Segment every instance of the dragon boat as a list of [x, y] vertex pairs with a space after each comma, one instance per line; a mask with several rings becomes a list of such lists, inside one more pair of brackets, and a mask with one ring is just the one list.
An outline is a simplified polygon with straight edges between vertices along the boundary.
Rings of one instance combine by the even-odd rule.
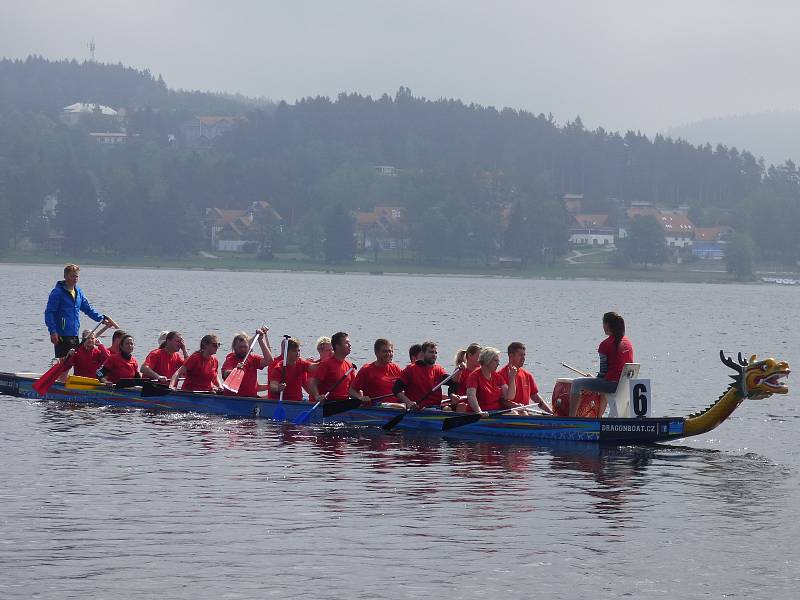
[[[734, 371], [733, 380], [718, 400], [704, 410], [685, 417], [630, 417], [624, 416], [593, 418], [546, 416], [491, 415], [457, 428], [447, 428], [445, 421], [454, 417], [454, 413], [434, 410], [411, 411], [397, 425], [398, 429], [414, 430], [461, 438], [566, 440], [610, 444], [647, 444], [670, 441], [697, 435], [710, 431], [726, 420], [744, 400], [764, 399], [774, 394], [787, 394], [789, 389], [782, 380], [790, 374], [788, 363], [770, 358], [759, 361], [755, 355], [745, 361], [739, 353], [737, 362], [720, 351], [720, 360]], [[144, 386], [119, 389], [91, 383], [76, 385], [55, 383], [42, 398], [32, 387], [39, 375], [32, 373], [0, 373], [0, 394], [23, 398], [92, 405], [131, 407], [153, 410], [195, 412], [242, 418], [273, 418], [278, 408], [277, 400], [169, 390], [154, 396], [144, 393]], [[308, 413], [306, 421], [315, 424], [346, 424], [371, 427], [383, 425], [398, 416], [398, 409], [378, 406], [363, 407], [358, 406], [331, 416], [327, 403], [312, 409], [308, 402], [283, 401], [279, 412], [285, 421], [292, 422], [301, 415]], [[635, 372], [629, 370], [620, 381], [620, 388], [631, 385]], [[617, 397], [627, 390], [618, 389]]]

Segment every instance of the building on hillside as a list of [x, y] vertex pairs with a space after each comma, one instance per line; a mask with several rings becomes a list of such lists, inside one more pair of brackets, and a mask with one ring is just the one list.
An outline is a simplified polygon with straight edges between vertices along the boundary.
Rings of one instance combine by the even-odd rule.
[[210, 148], [214, 139], [233, 130], [239, 120], [237, 117], [221, 116], [198, 116], [186, 122], [181, 125], [181, 133], [183, 137], [185, 145], [190, 148], [201, 149], [206, 149]]
[[581, 213], [583, 209], [584, 196], [581, 194], [565, 194], [561, 197], [567, 212], [572, 215]]
[[78, 102], [63, 108], [59, 119], [64, 123], [71, 126], [77, 124], [84, 115], [98, 114], [111, 120], [117, 121], [121, 118], [119, 113], [114, 109], [104, 105], [89, 103], [82, 103]]
[[570, 235], [569, 240], [571, 244], [583, 246], [609, 246], [614, 244], [616, 230], [608, 225], [609, 215], [585, 214], [576, 214], [572, 216], [572, 223], [569, 231]]
[[669, 248], [691, 248], [694, 237], [694, 225], [684, 213], [663, 210], [659, 211], [658, 218], [664, 232], [665, 242]]
[[728, 226], [717, 226], [715, 227], [703, 228], [697, 227], [694, 231], [694, 241], [692, 247], [692, 254], [696, 257], [703, 260], [722, 260], [725, 256], [725, 240], [734, 230]]
[[102, 145], [120, 145], [126, 143], [129, 137], [127, 133], [99, 132], [93, 132], [88, 134], [93, 140]]
[[393, 166], [387, 165], [375, 165], [372, 167], [376, 174], [381, 176], [394, 177], [399, 174], [399, 169]]
[[206, 209], [205, 221], [208, 247], [213, 250], [224, 252], [244, 252], [251, 245], [257, 246], [263, 242], [264, 233], [263, 229], [256, 220], [256, 215], [264, 210], [268, 221], [273, 223], [281, 232], [283, 228], [283, 219], [268, 202], [264, 201], [253, 202], [247, 209], [224, 209], [215, 207]]
[[394, 250], [402, 253], [410, 248], [410, 241], [404, 208], [391, 206], [379, 206], [368, 212], [360, 211], [356, 213], [355, 235], [356, 239], [356, 246], [358, 250], [387, 251]]

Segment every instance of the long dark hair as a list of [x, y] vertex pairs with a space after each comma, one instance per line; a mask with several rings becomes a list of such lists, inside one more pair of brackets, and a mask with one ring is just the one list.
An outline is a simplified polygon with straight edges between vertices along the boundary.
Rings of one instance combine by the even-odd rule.
[[603, 323], [607, 325], [613, 339], [614, 337], [615, 347], [619, 346], [621, 340], [625, 334], [625, 325], [624, 318], [615, 312], [606, 312], [603, 316]]

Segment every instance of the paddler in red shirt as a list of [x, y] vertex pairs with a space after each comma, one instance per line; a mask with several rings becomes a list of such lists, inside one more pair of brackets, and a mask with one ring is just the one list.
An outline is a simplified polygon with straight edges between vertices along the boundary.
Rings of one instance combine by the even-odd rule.
[[[349, 390], [349, 395], [362, 400], [365, 405], [369, 404], [371, 399], [392, 394], [395, 381], [399, 378], [401, 371], [400, 367], [392, 362], [394, 349], [392, 344], [388, 339], [378, 338], [374, 344], [375, 361], [361, 367], [356, 376]], [[393, 402], [390, 397], [387, 402]]]
[[83, 330], [82, 337], [83, 343], [76, 349], [71, 349], [67, 355], [74, 355], [73, 362], [73, 373], [78, 376], [92, 378], [97, 378], [97, 371], [107, 359], [110, 354], [107, 348], [103, 344], [99, 342], [98, 337], [104, 332], [107, 327], [103, 327], [96, 334], [89, 330]]
[[208, 334], [201, 339], [200, 350], [194, 352], [178, 370], [174, 373], [170, 382], [170, 388], [176, 389], [179, 378], [185, 377], [182, 389], [186, 391], [219, 392], [221, 388], [218, 376], [218, 360], [215, 355], [218, 350], [220, 343], [216, 335]]
[[119, 346], [121, 341], [124, 336], [129, 335], [124, 330], [118, 329], [113, 332], [112, 338], [112, 342], [109, 348], [109, 352], [113, 355], [119, 353]]
[[258, 370], [262, 370], [274, 363], [267, 336], [268, 328], [263, 327], [257, 330], [258, 343], [263, 355], [259, 355], [252, 352], [246, 357], [252, 340], [247, 334], [243, 332], [236, 335], [232, 340], [231, 351], [226, 357], [222, 367], [223, 382], [235, 368], [240, 367], [244, 369], [244, 375], [238, 391], [235, 395], [246, 397], [257, 397], [258, 379]]
[[[430, 393], [432, 389], [449, 375], [442, 366], [437, 364], [438, 352], [437, 344], [431, 340], [422, 343], [422, 359], [404, 368], [393, 387], [394, 394], [405, 406], [407, 410], [432, 406], [439, 407], [442, 399], [441, 391]], [[421, 406], [417, 405], [421, 402]]]
[[417, 343], [410, 346], [408, 353], [409, 355], [409, 365], [413, 364], [418, 361], [423, 359], [422, 345]]
[[[602, 322], [604, 332], [608, 337], [599, 344], [598, 351], [600, 362], [600, 367], [597, 377], [584, 377], [573, 379], [570, 391], [570, 398], [569, 417], [576, 416], [580, 403], [580, 395], [583, 389], [608, 395], [615, 393], [625, 364], [634, 362], [634, 350], [631, 342], [625, 335], [625, 322], [623, 317], [615, 312], [608, 312], [603, 315]], [[602, 416], [607, 404], [607, 400], [604, 396], [598, 413]]]
[[132, 355], [135, 346], [133, 337], [127, 334], [121, 338], [119, 345], [119, 352], [108, 357], [101, 368], [97, 372], [97, 376], [100, 381], [108, 385], [114, 384], [121, 379], [134, 378], [140, 378], [138, 362]]
[[507, 384], [497, 371], [500, 361], [500, 354], [498, 349], [491, 347], [486, 347], [481, 350], [478, 361], [481, 367], [471, 373], [467, 379], [467, 395], [468, 407], [465, 412], [472, 412], [486, 414], [490, 411], [503, 409], [504, 399], [516, 396], [516, 390], [515, 381], [518, 369], [512, 365], [508, 369], [509, 384]]
[[451, 410], [462, 412], [467, 406], [466, 391], [467, 387], [466, 385], [468, 376], [479, 367], [478, 359], [482, 346], [477, 343], [470, 343], [466, 349], [459, 349], [455, 356], [454, 363], [458, 371], [454, 376], [452, 381], [456, 383], [454, 393], [448, 394], [448, 398], [442, 401], [442, 409], [446, 411]]
[[172, 376], [184, 363], [188, 356], [182, 336], [178, 331], [164, 331], [159, 338], [159, 347], [151, 351], [147, 356], [142, 366], [142, 373], [143, 377], [155, 380], [162, 384], [168, 383]]
[[321, 361], [317, 366], [308, 381], [308, 385], [312, 399], [316, 402], [324, 402], [328, 400], [339, 400], [348, 398], [348, 391], [356, 375], [351, 371], [348, 376], [344, 376], [354, 365], [345, 358], [351, 353], [351, 345], [348, 334], [344, 332], [338, 332], [331, 336], [331, 341], [334, 353], [332, 357]]
[[268, 372], [269, 386], [269, 399], [279, 400], [283, 390], [283, 399], [290, 401], [302, 401], [304, 386], [308, 369], [311, 362], [300, 357], [300, 342], [294, 338], [286, 339], [286, 363], [285, 370], [282, 356], [274, 361]]
[[[500, 369], [499, 374], [507, 385], [510, 383], [509, 368], [513, 366], [517, 368], [516, 381], [516, 393], [514, 397], [509, 397], [505, 404], [509, 408], [517, 406], [521, 408], [528, 406], [538, 405], [545, 412], [552, 414], [552, 410], [541, 397], [535, 380], [532, 374], [523, 368], [526, 357], [526, 346], [521, 342], [513, 342], [507, 347], [508, 363]], [[516, 412], [520, 414], [527, 413], [524, 409]]]

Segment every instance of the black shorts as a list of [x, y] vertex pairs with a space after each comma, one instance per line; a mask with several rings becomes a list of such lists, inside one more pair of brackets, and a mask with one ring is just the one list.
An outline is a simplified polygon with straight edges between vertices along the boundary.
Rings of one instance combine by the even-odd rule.
[[77, 348], [79, 345], [79, 338], [75, 336], [60, 336], [59, 341], [54, 347], [56, 358], [62, 358], [66, 356], [70, 349]]

